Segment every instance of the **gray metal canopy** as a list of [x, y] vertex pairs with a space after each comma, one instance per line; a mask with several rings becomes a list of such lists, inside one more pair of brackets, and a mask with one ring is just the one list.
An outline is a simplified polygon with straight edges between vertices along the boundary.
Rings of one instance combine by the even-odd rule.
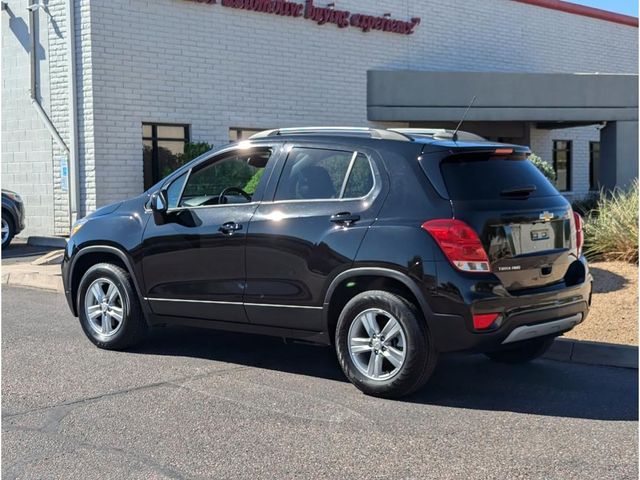
[[511, 121], [576, 122], [593, 123], [607, 121], [638, 121], [638, 75], [629, 74], [510, 73], [496, 72], [446, 72], [402, 70], [396, 71], [373, 70], [367, 72], [367, 111], [369, 121], [398, 121], [402, 122], [431, 121], [458, 121], [474, 95], [478, 98], [466, 117], [470, 121]]

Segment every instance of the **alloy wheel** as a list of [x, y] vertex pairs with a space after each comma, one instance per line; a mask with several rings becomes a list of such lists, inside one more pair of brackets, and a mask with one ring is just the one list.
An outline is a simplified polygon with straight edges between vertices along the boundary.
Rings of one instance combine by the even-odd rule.
[[389, 313], [381, 309], [373, 308], [359, 313], [352, 322], [348, 334], [348, 349], [352, 361], [360, 373], [372, 380], [386, 380], [396, 375], [402, 367], [405, 361], [407, 344], [404, 331], [398, 320]]
[[123, 324], [124, 312], [122, 294], [116, 285], [110, 280], [106, 278], [100, 278], [91, 283], [85, 294], [85, 313], [91, 327], [96, 333], [105, 336], [113, 336], [119, 331]]

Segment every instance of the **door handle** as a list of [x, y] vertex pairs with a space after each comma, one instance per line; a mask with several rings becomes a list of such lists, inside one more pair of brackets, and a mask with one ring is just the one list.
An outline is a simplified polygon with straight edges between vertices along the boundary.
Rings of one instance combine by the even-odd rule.
[[342, 212], [335, 214], [330, 217], [330, 221], [337, 224], [348, 226], [354, 223], [360, 219], [360, 215], [354, 214], [349, 213], [351, 212]]
[[220, 226], [219, 231], [224, 234], [228, 235], [232, 235], [233, 233], [242, 229], [242, 225], [235, 222], [227, 222]]

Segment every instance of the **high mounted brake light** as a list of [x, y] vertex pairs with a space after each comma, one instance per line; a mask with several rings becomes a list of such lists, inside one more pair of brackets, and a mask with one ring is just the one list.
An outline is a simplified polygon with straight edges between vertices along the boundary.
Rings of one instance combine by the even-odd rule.
[[458, 269], [465, 272], [490, 272], [489, 259], [477, 234], [468, 224], [456, 219], [437, 219], [428, 221], [422, 224], [422, 228], [432, 235], [432, 236], [452, 265]]
[[498, 148], [494, 150], [494, 154], [497, 155], [509, 155], [513, 154], [514, 151], [513, 148]]

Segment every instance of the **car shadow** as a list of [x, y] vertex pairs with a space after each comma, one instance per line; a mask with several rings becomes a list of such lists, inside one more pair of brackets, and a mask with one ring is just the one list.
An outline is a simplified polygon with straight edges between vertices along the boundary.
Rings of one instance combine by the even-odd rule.
[[[636, 370], [619, 368], [597, 367], [541, 359], [525, 365], [506, 365], [492, 362], [482, 355], [449, 354], [441, 356], [434, 375], [424, 388], [400, 401], [464, 409], [500, 411], [548, 416], [618, 421], [638, 421], [638, 378]], [[148, 340], [131, 352], [143, 354], [194, 357], [338, 381], [347, 381], [336, 360], [333, 348], [289, 342], [285, 344], [282, 339], [270, 337], [182, 327], [169, 327], [152, 331]]]
[[590, 266], [590, 271], [594, 278], [593, 285], [593, 293], [608, 293], [623, 289], [628, 283], [626, 278], [611, 271], [596, 267]]
[[34, 259], [51, 251], [55, 248], [48, 247], [32, 246], [22, 243], [13, 243], [6, 247], [1, 249], [1, 259], [17, 259], [21, 258], [34, 257]]

